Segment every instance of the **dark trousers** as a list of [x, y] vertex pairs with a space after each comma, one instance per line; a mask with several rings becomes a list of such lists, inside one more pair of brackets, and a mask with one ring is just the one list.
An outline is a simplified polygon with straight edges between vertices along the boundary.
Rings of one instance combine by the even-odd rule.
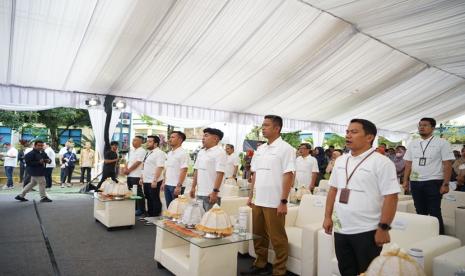
[[133, 185], [137, 185], [137, 195], [143, 198], [141, 199], [137, 199], [136, 202], [136, 210], [139, 210], [143, 212], [144, 213], [146, 212], [145, 201], [143, 189], [142, 185], [139, 185], [140, 178], [138, 177], [127, 177], [127, 181], [128, 189], [132, 191]]
[[339, 270], [342, 276], [353, 276], [358, 275], [366, 271], [371, 261], [379, 255], [382, 249], [382, 247], [377, 246], [375, 242], [375, 236], [376, 230], [355, 234], [346, 234], [334, 233], [335, 249]]
[[[165, 198], [166, 204], [167, 209], [169, 205], [176, 197], [174, 194], [174, 189], [175, 191], [176, 186], [172, 186], [166, 185], [165, 184], [164, 191]], [[183, 194], [185, 189], [185, 187], [181, 187], [181, 193], [179, 194]]]
[[80, 183], [84, 183], [84, 177], [86, 174], [86, 183], [90, 183], [91, 181], [91, 167], [81, 167], [81, 172]]
[[162, 184], [162, 181], [158, 181], [157, 184], [156, 188], [152, 188], [150, 183], [144, 183], [144, 191], [145, 197], [147, 201], [147, 209], [148, 215], [149, 217], [160, 216], [162, 208], [162, 206], [160, 198], [160, 188]]
[[98, 184], [96, 188], [97, 191], [101, 186], [104, 181], [109, 177], [115, 182], [118, 183], [118, 181], [116, 177], [116, 172], [114, 171], [103, 171], [102, 174], [101, 179]]
[[52, 184], [52, 176], [53, 168], [47, 168], [46, 167], [45, 172], [46, 188], [51, 188]]
[[7, 178], [7, 187], [12, 187], [14, 186], [13, 181], [13, 177], [14, 167], [12, 166], [5, 166], [5, 174]]
[[414, 204], [417, 214], [424, 215], [428, 215], [433, 216], [437, 218], [439, 222], [439, 231], [442, 236], [444, 233], [444, 226], [441, 211], [441, 202], [442, 196], [440, 193], [440, 188], [444, 180], [429, 180], [427, 181], [411, 181], [410, 184], [411, 193], [414, 201]]
[[61, 179], [61, 183], [66, 183], [64, 182], [71, 183], [71, 180], [73, 172], [75, 167], [73, 166], [66, 166], [63, 170], [63, 178]]
[[20, 173], [19, 175], [21, 184], [23, 181], [25, 173], [25, 169], [26, 167], [24, 163], [25, 162], [20, 161], [19, 164]]
[[28, 170], [25, 170], [23, 182], [23, 187], [24, 187], [31, 182], [31, 177], [27, 171]]

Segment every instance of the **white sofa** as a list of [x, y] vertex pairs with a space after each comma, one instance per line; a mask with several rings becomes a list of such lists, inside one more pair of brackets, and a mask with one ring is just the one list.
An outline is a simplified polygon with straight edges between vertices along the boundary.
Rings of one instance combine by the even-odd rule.
[[460, 206], [465, 206], [465, 192], [451, 191], [443, 196], [441, 203], [441, 208], [444, 225], [445, 230], [445, 234], [447, 235], [456, 236], [455, 215], [455, 209]]
[[[317, 232], [322, 228], [326, 198], [322, 196], [318, 196], [307, 194], [302, 197], [300, 205], [296, 206], [288, 207], [288, 213], [286, 217], [286, 232], [288, 237], [289, 247], [289, 254], [287, 264], [287, 269], [296, 274], [309, 276], [316, 275]], [[273, 263], [275, 255], [270, 243], [268, 262]], [[249, 255], [256, 257], [252, 241], [249, 244]], [[249, 223], [252, 225], [250, 218]]]
[[[432, 275], [432, 264], [433, 258], [451, 250], [458, 248], [460, 245], [460, 241], [454, 237], [439, 235], [439, 225], [438, 220], [434, 217], [401, 212], [397, 212], [394, 219], [390, 233], [392, 243], [395, 243], [405, 250], [412, 248], [418, 248], [423, 250], [424, 256], [425, 272], [428, 276]], [[318, 232], [318, 276], [340, 275], [337, 264], [337, 260], [334, 251], [334, 242], [333, 235], [326, 234], [323, 229]]]
[[[464, 268], [465, 270], [465, 246], [448, 252], [439, 256], [435, 257], [433, 260], [433, 276], [443, 276], [452, 275], [450, 276], [457, 275], [455, 273], [460, 271], [465, 274]], [[459, 274], [462, 275], [464, 274]]]

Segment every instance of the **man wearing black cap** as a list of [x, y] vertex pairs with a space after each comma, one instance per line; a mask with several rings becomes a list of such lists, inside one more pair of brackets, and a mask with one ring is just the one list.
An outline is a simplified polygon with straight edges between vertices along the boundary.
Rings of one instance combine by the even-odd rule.
[[197, 193], [197, 199], [202, 200], [204, 209], [207, 211], [212, 208], [215, 203], [221, 204], [221, 199], [218, 195], [220, 191], [220, 186], [222, 182], [227, 157], [225, 152], [222, 148], [218, 146], [219, 141], [223, 138], [223, 133], [221, 130], [213, 128], [206, 128], [202, 139], [203, 147], [199, 152], [194, 167], [195, 170], [190, 195], [193, 199]]

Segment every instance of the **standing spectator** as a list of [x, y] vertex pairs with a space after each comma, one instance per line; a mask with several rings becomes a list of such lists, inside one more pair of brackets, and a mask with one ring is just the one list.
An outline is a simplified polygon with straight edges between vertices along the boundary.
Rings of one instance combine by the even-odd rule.
[[314, 151], [314, 155], [318, 162], [318, 166], [319, 170], [318, 178], [316, 183], [320, 183], [319, 182], [323, 177], [326, 171], [326, 168], [328, 164], [328, 160], [325, 153], [323, 148], [321, 147], [316, 147]]
[[465, 146], [461, 151], [461, 158], [455, 161], [453, 165], [453, 169], [457, 175], [456, 180], [457, 181], [456, 185], [457, 185], [455, 190], [465, 192]]
[[[124, 174], [127, 175], [127, 181], [128, 189], [131, 190], [133, 189], [133, 185], [136, 185], [137, 189], [137, 195], [143, 198], [144, 194], [142, 190], [143, 188], [142, 184], [140, 184], [140, 179], [142, 175], [142, 170], [144, 158], [146, 154], [146, 150], [141, 146], [144, 142], [144, 137], [140, 136], [135, 136], [132, 141], [133, 148], [130, 149], [129, 154], [129, 161], [124, 171]], [[145, 203], [145, 199], [137, 199], [136, 202], [136, 217], [146, 213]]]
[[207, 211], [211, 209], [215, 203], [221, 205], [221, 198], [219, 197], [220, 187], [222, 183], [224, 174], [226, 159], [226, 153], [218, 144], [223, 137], [223, 133], [221, 130], [213, 128], [205, 128], [202, 142], [204, 147], [199, 152], [194, 167], [195, 171], [194, 172], [192, 187], [189, 195], [194, 199], [197, 187], [197, 199], [202, 200], [204, 209]]
[[227, 156], [225, 170], [224, 175], [224, 179], [233, 179], [237, 180], [237, 176], [238, 168], [240, 163], [240, 159], [238, 155], [234, 153], [234, 146], [230, 144], [226, 144], [225, 149]]
[[326, 233], [331, 234], [334, 229], [334, 244], [340, 275], [358, 275], [365, 272], [372, 260], [380, 254], [383, 244], [390, 242], [390, 225], [395, 215], [400, 187], [396, 179], [395, 165], [387, 158], [372, 148], [373, 141], [377, 133], [376, 127], [372, 122], [362, 119], [352, 119], [348, 127], [346, 137], [347, 146], [351, 151], [337, 159], [329, 181], [330, 189], [327, 196], [324, 222], [323, 227]]
[[298, 150], [300, 156], [297, 157], [295, 163], [296, 172], [295, 179], [294, 187], [298, 189], [302, 186], [308, 188], [311, 192], [315, 187], [319, 172], [318, 163], [314, 157], [310, 155], [311, 147], [310, 143], [301, 143]]
[[[254, 247], [257, 257], [253, 265], [250, 270], [241, 272], [241, 275], [270, 275], [266, 267], [268, 260], [268, 252], [270, 241], [274, 250], [276, 258], [273, 267], [273, 275], [286, 275], [286, 265], [288, 257], [288, 240], [285, 228], [285, 219], [287, 212], [287, 200], [292, 184], [295, 168], [295, 149], [281, 138], [280, 134], [282, 127], [282, 118], [275, 115], [265, 115], [262, 127], [262, 132], [264, 137], [268, 139], [267, 143], [260, 146], [257, 150], [252, 160], [252, 171], [253, 171], [251, 192], [249, 194], [248, 204], [252, 209], [252, 220], [253, 234], [261, 236], [261, 239], [254, 240]], [[255, 195], [253, 192], [255, 186]]]
[[[31, 177], [29, 174], [27, 169], [27, 165], [25, 161], [24, 161], [26, 169], [24, 174], [23, 183], [23, 188], [28, 184], [30, 183]], [[30, 146], [26, 148], [24, 152], [24, 155], [26, 155], [33, 150], [33, 144], [32, 142], [28, 145]], [[35, 191], [34, 189], [31, 190]]]
[[189, 156], [186, 150], [182, 148], [182, 143], [186, 140], [186, 136], [183, 132], [177, 131], [173, 131], [170, 136], [169, 141], [169, 145], [171, 146], [171, 150], [168, 154], [167, 157], [164, 181], [164, 192], [166, 204], [166, 208], [170, 205], [171, 201], [175, 199], [179, 195], [183, 194], [185, 189], [184, 183], [187, 173], [188, 168]]
[[116, 167], [118, 164], [119, 159], [118, 156], [118, 145], [119, 145], [117, 141], [112, 141], [110, 144], [110, 150], [107, 150], [104, 154], [104, 161], [101, 179], [96, 188], [96, 191], [100, 191], [99, 190], [103, 182], [109, 177], [115, 182], [119, 182], [118, 181], [116, 177]]
[[339, 150], [334, 150], [332, 154], [331, 158], [325, 171], [328, 176], [328, 177], [325, 177], [325, 179], [329, 179], [329, 176], [332, 172], [336, 159], [342, 155], [342, 150], [338, 149]]
[[4, 159], [4, 164], [5, 174], [7, 178], [7, 185], [2, 189], [12, 189], [14, 188], [13, 177], [14, 169], [17, 165], [18, 159], [18, 153], [17, 149], [8, 142], [7, 142], [3, 144], [7, 150], [6, 154], [0, 154]]
[[44, 150], [47, 155], [51, 161], [51, 162], [46, 165], [45, 179], [46, 181], [46, 189], [51, 189], [52, 185], [52, 177], [53, 169], [54, 169], [56, 165], [56, 161], [55, 158], [56, 156], [54, 151], [50, 146], [49, 144], [44, 143], [45, 150]]
[[62, 158], [62, 162], [64, 167], [64, 176], [62, 180], [61, 181], [61, 188], [65, 188], [65, 182], [67, 182], [67, 187], [71, 187], [72, 186], [71, 182], [72, 178], [72, 176], [75, 166], [75, 162], [77, 161], [77, 157], [75, 153], [73, 153], [71, 146], [63, 156]]
[[[158, 136], [147, 136], [147, 151], [143, 160], [143, 165], [142, 176], [139, 182], [143, 183], [145, 197], [147, 201], [147, 209], [148, 217], [153, 217], [161, 215], [162, 205], [160, 198], [160, 190], [163, 180], [163, 171], [166, 159], [166, 155], [159, 147], [160, 140]], [[146, 221], [144, 225], [153, 225], [151, 221]]]
[[395, 150], [395, 154], [393, 162], [394, 162], [396, 168], [397, 178], [400, 184], [402, 184], [404, 175], [405, 167], [405, 162], [404, 157], [406, 150], [406, 149], [404, 146], [400, 145], [398, 146], [397, 146]]
[[422, 118], [419, 123], [418, 127], [420, 138], [413, 141], [408, 145], [404, 160], [406, 160], [403, 186], [407, 192], [410, 188], [417, 214], [435, 216], [439, 219], [440, 234], [444, 235], [444, 226], [441, 211], [441, 204], [442, 194], [449, 192], [449, 183], [452, 169], [451, 160], [456, 160], [448, 142], [441, 138], [434, 137], [433, 132], [437, 122], [432, 118]]
[[26, 185], [20, 194], [15, 197], [16, 200], [23, 201], [28, 201], [25, 197], [26, 194], [32, 190], [35, 185], [39, 184], [39, 191], [41, 199], [40, 202], [53, 202], [46, 196], [45, 187], [45, 165], [50, 163], [51, 161], [47, 155], [43, 150], [43, 141], [38, 140], [34, 142], [34, 149], [28, 153], [25, 157], [27, 168], [28, 173], [31, 177], [30, 183]]
[[84, 179], [86, 176], [86, 182], [87, 184], [91, 182], [91, 170], [94, 165], [96, 159], [95, 156], [95, 151], [91, 148], [91, 144], [90, 142], [86, 142], [84, 147], [81, 151], [81, 155], [79, 160], [80, 168], [81, 166], [81, 171], [80, 184], [83, 185], [84, 183]]
[[20, 170], [19, 175], [19, 182], [22, 183], [23, 183], [25, 172], [26, 165], [24, 160], [25, 152], [24, 154], [25, 148], [26, 147], [22, 147], [18, 152], [19, 170]]

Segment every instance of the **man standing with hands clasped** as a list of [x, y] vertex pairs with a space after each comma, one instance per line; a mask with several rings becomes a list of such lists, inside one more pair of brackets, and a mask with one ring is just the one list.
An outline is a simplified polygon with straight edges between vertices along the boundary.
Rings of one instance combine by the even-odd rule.
[[[250, 270], [241, 272], [241, 275], [269, 275], [266, 265], [268, 261], [268, 251], [270, 239], [276, 256], [276, 260], [273, 266], [273, 275], [285, 275], [287, 270], [286, 265], [288, 257], [288, 240], [285, 228], [285, 216], [287, 212], [287, 200], [293, 181], [293, 173], [295, 170], [295, 149], [283, 140], [280, 136], [283, 122], [281, 117], [274, 115], [265, 115], [262, 127], [262, 132], [264, 137], [268, 139], [267, 143], [259, 146], [251, 161], [251, 169], [253, 173], [252, 180], [252, 188], [249, 195], [248, 204], [252, 209], [252, 221], [253, 233], [263, 238], [254, 241], [254, 247], [257, 257], [253, 265]], [[253, 195], [254, 186], [256, 190]]]
[[352, 119], [346, 132], [346, 146], [350, 149], [350, 153], [343, 155], [336, 160], [329, 182], [330, 188], [327, 198], [323, 227], [326, 233], [330, 234], [334, 230], [335, 249], [339, 270], [342, 276], [349, 275], [358, 275], [365, 272], [372, 260], [380, 254], [383, 244], [390, 242], [390, 225], [395, 215], [400, 188], [397, 179], [394, 163], [389, 159], [372, 148], [372, 144], [377, 132], [376, 126], [372, 122], [362, 119]]
[[456, 159], [447, 140], [432, 136], [437, 122], [432, 118], [422, 118], [418, 124], [418, 128], [421, 138], [413, 141], [408, 145], [406, 153], [404, 156], [405, 164], [404, 180], [403, 184], [406, 191], [410, 188], [417, 214], [423, 215], [429, 215], [437, 217], [439, 222], [440, 234], [444, 234], [444, 226], [441, 211], [441, 204], [442, 194], [449, 192], [449, 182], [452, 171], [451, 161]]

